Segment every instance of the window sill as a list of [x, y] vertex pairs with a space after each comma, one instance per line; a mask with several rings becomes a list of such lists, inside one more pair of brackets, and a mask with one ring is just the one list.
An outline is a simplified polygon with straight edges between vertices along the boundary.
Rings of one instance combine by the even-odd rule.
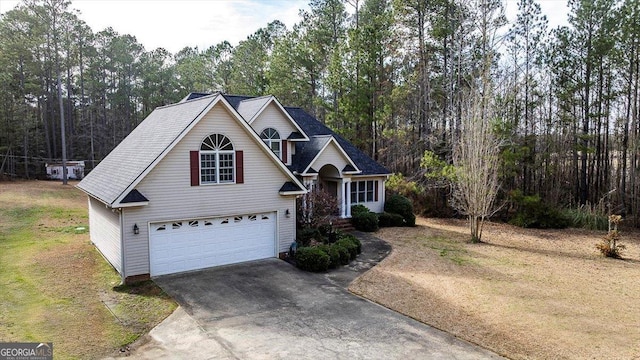
[[200, 183], [200, 186], [210, 186], [227, 185], [232, 185], [236, 184], [235, 180], [234, 182], [230, 182], [214, 183]]

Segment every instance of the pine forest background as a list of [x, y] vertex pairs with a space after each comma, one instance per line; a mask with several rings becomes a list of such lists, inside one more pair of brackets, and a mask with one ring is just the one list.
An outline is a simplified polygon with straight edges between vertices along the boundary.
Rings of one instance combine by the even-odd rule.
[[301, 21], [289, 30], [277, 19], [234, 46], [225, 41], [205, 49], [187, 47], [174, 54], [162, 48], [145, 49], [132, 34], [120, 34], [109, 28], [94, 33], [68, 2], [62, 0], [24, 0], [21, 5], [0, 17], [0, 174], [28, 178], [43, 177], [44, 163], [62, 158], [61, 129], [63, 124], [69, 160], [85, 160], [90, 170], [156, 107], [176, 102], [191, 92], [214, 92], [248, 95], [274, 94], [284, 105], [302, 107], [398, 175], [392, 177], [388, 186], [415, 198], [419, 211], [429, 215], [454, 215], [447, 205], [450, 188], [434, 174], [451, 162], [453, 145], [463, 128], [462, 117], [475, 88], [489, 84], [494, 116], [490, 124], [500, 139], [500, 202], [524, 197], [535, 198], [554, 207], [621, 213], [640, 224], [640, 88], [640, 0], [569, 0], [568, 25], [550, 29], [535, 0], [518, 0], [518, 19], [508, 24], [500, 0], [312, 0]]

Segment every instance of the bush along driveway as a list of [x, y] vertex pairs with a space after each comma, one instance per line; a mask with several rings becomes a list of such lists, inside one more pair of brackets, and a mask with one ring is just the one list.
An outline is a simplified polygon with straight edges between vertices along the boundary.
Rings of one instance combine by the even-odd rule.
[[[196, 272], [160, 277], [155, 280], [165, 291], [176, 299], [181, 306], [175, 313], [152, 331], [146, 343], [142, 344], [128, 356], [134, 359], [147, 359], [165, 357], [199, 359], [408, 359], [499, 359], [496, 355], [404, 316], [349, 293], [345, 287], [356, 277], [380, 261], [390, 250], [388, 245], [368, 234], [358, 234], [363, 244], [363, 252], [354, 262], [325, 273], [304, 272], [283, 261], [272, 259], [215, 268]], [[177, 337], [176, 332], [187, 335]]]
[[318, 244], [310, 244], [306, 246], [299, 247], [293, 251], [293, 263], [298, 267], [303, 270], [315, 272], [323, 272], [328, 270], [337, 268], [343, 265], [347, 265], [357, 257], [362, 251], [362, 244], [358, 237], [351, 234], [340, 233], [333, 235], [336, 237], [333, 242], [322, 243]]

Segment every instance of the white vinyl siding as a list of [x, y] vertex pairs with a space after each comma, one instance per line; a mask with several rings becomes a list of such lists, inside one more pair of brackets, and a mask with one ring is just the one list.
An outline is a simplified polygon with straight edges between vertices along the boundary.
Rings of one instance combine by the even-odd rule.
[[292, 132], [298, 131], [294, 125], [286, 117], [286, 115], [281, 112], [275, 104], [272, 103], [267, 106], [257, 118], [252, 121], [251, 126], [259, 135], [265, 128], [271, 127], [279, 132], [280, 138], [286, 140]]
[[[125, 209], [124, 237], [127, 251], [125, 263], [127, 276], [149, 273], [149, 254], [148, 231], [150, 223], [168, 220], [226, 216], [277, 211], [276, 226], [277, 230], [278, 252], [286, 252], [295, 237], [295, 196], [280, 196], [278, 190], [289, 179], [268, 156], [255, 140], [249, 137], [249, 133], [236, 122], [221, 104], [217, 104], [135, 188], [150, 200], [147, 206]], [[190, 151], [199, 149], [203, 139], [213, 133], [222, 133], [233, 141], [234, 149], [244, 151], [244, 184], [222, 184], [215, 186], [190, 186]], [[138, 224], [140, 231], [139, 235], [133, 235], [133, 224]], [[285, 216], [286, 210], [290, 212], [290, 217]]]
[[347, 159], [340, 149], [336, 146], [335, 142], [331, 141], [322, 152], [315, 161], [310, 166], [314, 169], [319, 172], [322, 167], [328, 164], [335, 166], [340, 173], [348, 163]]
[[120, 214], [117, 210], [113, 211], [105, 206], [105, 204], [89, 196], [88, 204], [89, 210], [89, 219], [90, 239], [102, 254], [109, 262], [113, 267], [121, 273], [122, 268], [121, 255], [120, 226]]
[[[267, 106], [257, 118], [249, 125], [259, 134], [266, 128], [272, 128], [278, 131], [281, 140], [288, 140], [288, 138], [292, 132], [300, 132], [291, 122], [279, 109], [275, 104], [272, 103]], [[295, 141], [287, 141], [285, 145], [280, 140], [278, 152], [276, 149], [271, 149], [278, 154], [278, 157], [282, 159], [282, 147], [286, 145], [287, 159], [283, 159], [286, 164], [290, 164], [295, 148]]]

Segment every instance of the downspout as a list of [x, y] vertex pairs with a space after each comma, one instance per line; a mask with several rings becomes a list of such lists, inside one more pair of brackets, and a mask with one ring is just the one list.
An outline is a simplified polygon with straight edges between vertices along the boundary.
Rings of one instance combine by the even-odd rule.
[[124, 229], [124, 212], [122, 208], [118, 208], [120, 223], [120, 231], [121, 253], [121, 284], [125, 284], [126, 275], [125, 273], [126, 269], [125, 264], [125, 252]]
[[[280, 210], [276, 210], [276, 214], [275, 239], [275, 254], [274, 254], [276, 258], [279, 258], [280, 250], [280, 220], [281, 212]], [[294, 203], [295, 205], [295, 200]]]

